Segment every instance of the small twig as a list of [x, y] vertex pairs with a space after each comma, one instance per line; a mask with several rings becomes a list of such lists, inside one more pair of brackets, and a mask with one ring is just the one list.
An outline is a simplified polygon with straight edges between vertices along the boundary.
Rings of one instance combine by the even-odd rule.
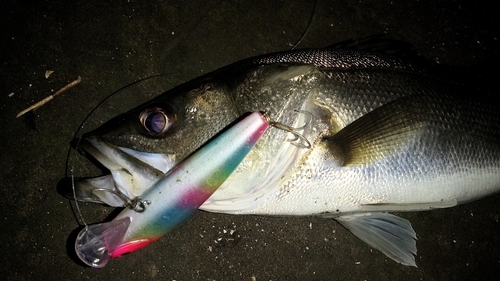
[[81, 78], [79, 75], [78, 78], [75, 80], [71, 82], [59, 90], [55, 93], [51, 95], [50, 95], [20, 112], [18, 114], [16, 117], [17, 118], [32, 110], [36, 109], [40, 107], [51, 100], [55, 97], [63, 93], [81, 82]]

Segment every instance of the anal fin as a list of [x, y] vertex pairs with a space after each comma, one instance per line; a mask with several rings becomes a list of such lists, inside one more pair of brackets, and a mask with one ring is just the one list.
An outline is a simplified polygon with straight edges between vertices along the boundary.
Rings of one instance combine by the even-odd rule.
[[416, 246], [416, 235], [409, 221], [394, 215], [387, 213], [358, 213], [334, 218], [352, 233], [375, 249], [379, 250], [395, 261], [404, 265], [416, 266], [415, 257], [417, 251]]

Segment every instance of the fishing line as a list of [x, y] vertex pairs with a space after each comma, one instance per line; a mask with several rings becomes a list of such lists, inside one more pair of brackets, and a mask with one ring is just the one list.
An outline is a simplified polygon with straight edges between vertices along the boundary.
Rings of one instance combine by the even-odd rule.
[[[79, 207], [79, 205], [76, 197], [76, 193], [74, 179], [74, 163], [71, 163], [71, 170], [70, 168], [71, 176], [71, 184], [74, 200], [75, 206], [80, 219], [85, 227], [87, 228], [88, 226]], [[73, 138], [74, 139], [76, 138], [81, 129], [83, 129], [84, 125], [84, 124], [89, 117], [95, 109], [95, 107], [91, 112], [84, 120], [80, 125], [77, 130]], [[71, 152], [72, 147], [70, 143], [70, 147], [68, 151], [67, 162], [67, 170], [68, 168], [69, 163], [69, 159]], [[78, 138], [77, 145], [76, 143], [75, 150], [80, 144], [80, 138]], [[78, 222], [78, 219], [74, 213], [74, 215]], [[102, 102], [97, 105], [99, 106]], [[106, 99], [109, 98], [108, 96]], [[67, 171], [66, 174], [67, 176]]]
[[[131, 86], [135, 85], [139, 83], [150, 79], [158, 77], [164, 74], [156, 74], [145, 78], [139, 79], [122, 87], [108, 95], [95, 106], [84, 119], [79, 125], [77, 130], [73, 136], [72, 140], [76, 140], [75, 149], [79, 147], [81, 140], [78, 136], [88, 120], [94, 113], [100, 107], [107, 101], [116, 94]], [[67, 154], [66, 167], [66, 177], [71, 177], [71, 185], [77, 214], [76, 215], [73, 209], [73, 212], [77, 221], [81, 221], [85, 227], [89, 227], [85, 221], [82, 213], [80, 209], [76, 195], [74, 176], [74, 163], [70, 163], [70, 158], [73, 148], [71, 144]]]
[[[70, 170], [72, 174], [71, 175], [71, 182], [74, 199], [75, 204], [77, 212], [79, 215], [80, 219], [85, 227], [89, 227], [88, 226], [79, 207], [78, 201], [76, 199], [76, 194], [74, 182], [74, 173], [73, 175], [74, 169], [74, 165], [72, 165], [71, 170]], [[76, 218], [76, 214], [75, 217], [77, 220], [78, 222], [78, 218]]]
[[304, 37], [305, 37], [309, 30], [312, 24], [313, 20], [315, 16], [315, 13], [317, 5], [318, 0], [315, 0], [314, 3], [313, 9], [310, 16], [309, 21], [305, 30], [302, 35], [296, 43], [291, 47], [290, 51], [295, 49], [300, 43]]

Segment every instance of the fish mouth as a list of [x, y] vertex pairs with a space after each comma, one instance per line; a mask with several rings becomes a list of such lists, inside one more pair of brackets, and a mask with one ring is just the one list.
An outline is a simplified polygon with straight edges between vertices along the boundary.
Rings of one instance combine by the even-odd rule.
[[105, 204], [114, 207], [122, 207], [126, 206], [134, 199], [141, 195], [150, 187], [159, 180], [170, 170], [175, 166], [175, 154], [161, 153], [148, 153], [114, 145], [95, 136], [89, 136], [81, 139], [77, 148], [83, 152], [88, 154], [105, 167], [110, 173], [105, 175], [96, 177], [79, 179], [73, 184], [66, 186], [59, 190], [62, 195], [70, 199], [75, 199], [79, 201]]

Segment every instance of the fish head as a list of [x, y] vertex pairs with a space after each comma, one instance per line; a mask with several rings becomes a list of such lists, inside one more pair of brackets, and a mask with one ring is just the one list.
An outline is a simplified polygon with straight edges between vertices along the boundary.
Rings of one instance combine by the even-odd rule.
[[[109, 175], [97, 178], [86, 179], [78, 182], [76, 186], [77, 197], [83, 201], [88, 201], [107, 204], [113, 206], [123, 206], [127, 201], [139, 196], [174, 167], [204, 144], [218, 132], [239, 116], [235, 109], [225, 86], [208, 77], [204, 77], [194, 82], [182, 85], [167, 92], [154, 99], [111, 119], [92, 131], [85, 133], [81, 138], [77, 149], [85, 154], [89, 155], [110, 171]], [[65, 196], [73, 198], [72, 192], [66, 192]]]
[[[139, 196], [170, 170], [194, 152], [218, 133], [245, 113], [256, 111], [267, 112], [273, 121], [297, 127], [303, 127], [306, 115], [297, 113], [298, 110], [310, 111], [313, 103], [312, 94], [322, 75], [313, 65], [283, 65], [279, 64], [266, 66], [257, 65], [224, 69], [211, 75], [207, 75], [177, 87], [144, 104], [139, 106], [108, 121], [96, 129], [82, 136], [83, 149], [111, 171], [111, 175], [104, 179], [82, 182], [89, 187], [82, 188], [81, 194], [89, 193], [88, 189], [94, 189], [94, 193], [99, 193], [103, 190], [112, 190], [116, 193], [124, 193], [130, 199]], [[288, 147], [290, 136], [288, 132], [280, 130], [273, 130], [264, 135], [235, 173], [243, 184], [238, 183], [242, 194], [253, 188], [254, 182], [261, 182], [270, 174], [277, 178], [291, 165], [273, 165], [274, 169], [281, 169], [279, 173], [271, 170], [272, 161], [279, 153], [284, 154], [283, 146]], [[111, 192], [105, 191], [96, 202], [100, 200], [112, 206], [119, 206], [123, 200], [112, 200], [106, 197], [117, 197]], [[106, 186], [96, 186], [97, 181], [106, 183]], [[296, 157], [286, 156], [291, 161], [297, 161]], [[303, 128], [302, 133], [312, 131]], [[292, 146], [291, 150], [295, 151], [299, 148]]]
[[[137, 107], [110, 120], [91, 132], [84, 134], [83, 139], [95, 137], [100, 140], [117, 146], [124, 147], [143, 152], [168, 154], [177, 159], [175, 163], [182, 160], [207, 141], [239, 115], [225, 85], [209, 80], [205, 82], [203, 80], [176, 88], [161, 95], [157, 98]], [[194, 88], [189, 86], [195, 84]]]

